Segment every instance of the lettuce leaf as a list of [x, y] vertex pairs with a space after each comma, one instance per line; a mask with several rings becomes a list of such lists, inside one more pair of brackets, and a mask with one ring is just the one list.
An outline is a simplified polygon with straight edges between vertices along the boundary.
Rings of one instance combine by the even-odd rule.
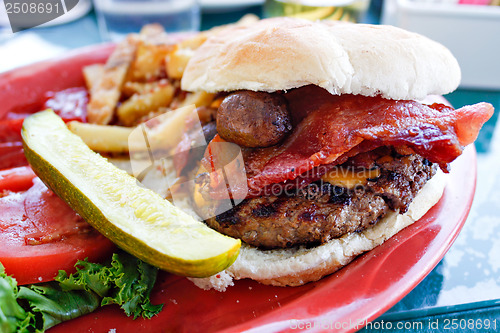
[[139, 259], [133, 258], [135, 260], [123, 260], [120, 255], [116, 255], [120, 260], [114, 260], [112, 264], [113, 269], [112, 271], [113, 277], [116, 282], [116, 287], [108, 297], [103, 298], [102, 305], [113, 304], [119, 304], [128, 316], [133, 315], [134, 319], [140, 316], [147, 318], [151, 318], [162, 310], [163, 305], [152, 305], [149, 300], [149, 296], [154, 285], [156, 278], [158, 269], [145, 263]]
[[29, 287], [20, 287], [18, 295], [18, 299], [23, 300], [28, 304], [32, 314], [34, 315], [31, 326], [42, 331], [42, 332], [64, 321], [70, 320], [94, 311], [100, 306], [100, 298], [94, 293], [74, 291], [69, 293], [64, 291], [56, 284], [52, 283], [43, 285], [33, 285]]
[[156, 280], [158, 269], [126, 253], [115, 253], [109, 266], [89, 263], [85, 260], [76, 264], [77, 272], [68, 277], [64, 270], [60, 272], [56, 279], [60, 283], [62, 290], [84, 290], [89, 292], [93, 292], [102, 297], [101, 305], [115, 304], [119, 305], [123, 309], [127, 316], [150, 318], [160, 312], [164, 305], [151, 305], [149, 297], [152, 289]]
[[114, 254], [111, 261], [106, 265], [90, 263], [86, 260], [80, 261], [75, 265], [77, 269], [76, 273], [69, 275], [64, 271], [60, 271], [54, 282], [18, 288], [15, 279], [6, 275], [0, 262], [0, 332], [42, 332], [64, 321], [69, 320], [94, 311], [100, 306], [104, 306], [108, 304], [117, 304], [123, 309], [127, 316], [150, 318], [159, 313], [164, 305], [151, 305], [150, 300], [150, 294], [156, 280], [158, 269], [145, 263], [130, 255], [122, 252]]
[[18, 290], [16, 280], [6, 275], [3, 265], [0, 262], [0, 332], [17, 332], [21, 326], [27, 327], [26, 320], [29, 322], [28, 314], [25, 311], [17, 302]]

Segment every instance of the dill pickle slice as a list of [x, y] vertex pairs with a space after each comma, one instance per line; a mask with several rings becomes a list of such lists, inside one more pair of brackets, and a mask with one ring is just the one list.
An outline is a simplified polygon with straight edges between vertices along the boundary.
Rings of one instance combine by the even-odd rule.
[[94, 152], [76, 135], [70, 132], [62, 120], [51, 109], [31, 115], [23, 123], [22, 136], [26, 157], [35, 172], [49, 188], [66, 202], [92, 226], [124, 250], [150, 264], [175, 274], [194, 277], [207, 277], [225, 269], [232, 264], [238, 255], [241, 242], [212, 230], [202, 222], [198, 221], [152, 191], [138, 185], [138, 181], [124, 171], [117, 168], [100, 155]]

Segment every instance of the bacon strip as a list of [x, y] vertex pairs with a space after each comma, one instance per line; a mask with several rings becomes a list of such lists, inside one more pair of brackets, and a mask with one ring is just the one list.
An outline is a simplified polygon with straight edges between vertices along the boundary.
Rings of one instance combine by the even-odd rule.
[[[349, 157], [383, 146], [405, 147], [412, 152], [419, 154], [434, 163], [438, 163], [443, 170], [447, 170], [448, 164], [461, 154], [464, 147], [475, 140], [481, 127], [493, 115], [493, 106], [487, 103], [481, 103], [456, 109], [441, 104], [423, 105], [415, 101], [401, 101], [389, 100], [378, 97], [367, 97], [351, 95], [334, 96], [322, 89], [314, 86], [307, 86], [290, 92], [286, 95], [295, 125], [293, 133], [282, 143], [273, 147], [256, 149], [242, 148], [250, 196], [255, 196], [268, 185], [291, 181], [309, 172], [316, 172], [315, 166], [341, 164]], [[207, 170], [212, 170], [216, 157], [206, 155], [202, 163]]]

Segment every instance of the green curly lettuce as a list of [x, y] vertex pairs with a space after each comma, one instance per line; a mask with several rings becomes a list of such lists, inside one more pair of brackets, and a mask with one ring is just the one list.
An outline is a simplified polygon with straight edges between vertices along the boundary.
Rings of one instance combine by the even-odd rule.
[[3, 267], [0, 262], [0, 333], [21, 332], [42, 332], [62, 322], [93, 312], [100, 306], [111, 304], [117, 304], [123, 309], [127, 316], [150, 318], [159, 313], [164, 305], [154, 305], [150, 303], [150, 294], [156, 280], [158, 269], [126, 253], [115, 253], [108, 265], [90, 263], [86, 260], [78, 262], [75, 266], [78, 271], [68, 276], [66, 272], [60, 271], [54, 282], [49, 283], [18, 287], [15, 279], [6, 275]]
[[27, 331], [31, 318], [27, 312], [21, 307], [17, 301], [18, 293], [17, 283], [16, 280], [6, 275], [3, 265], [0, 262], [0, 332], [10, 332]]

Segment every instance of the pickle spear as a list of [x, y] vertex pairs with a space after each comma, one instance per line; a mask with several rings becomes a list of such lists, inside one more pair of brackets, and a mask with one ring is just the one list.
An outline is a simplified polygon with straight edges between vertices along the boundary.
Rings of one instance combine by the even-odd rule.
[[22, 135], [25, 154], [34, 171], [48, 187], [66, 202], [91, 225], [121, 248], [144, 261], [161, 269], [180, 275], [195, 277], [207, 277], [225, 269], [232, 264], [238, 255], [241, 242], [212, 230], [202, 222], [198, 221], [152, 191], [138, 185], [137, 180], [124, 171], [117, 168], [100, 155], [94, 152], [76, 135], [70, 132], [62, 120], [51, 109], [34, 114], [26, 119], [23, 124]]

